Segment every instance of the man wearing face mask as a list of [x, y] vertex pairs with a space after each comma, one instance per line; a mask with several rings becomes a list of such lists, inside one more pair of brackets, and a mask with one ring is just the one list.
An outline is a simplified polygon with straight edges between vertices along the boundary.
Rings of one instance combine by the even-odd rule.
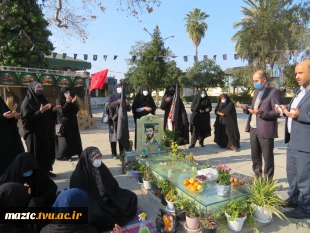
[[[116, 84], [114, 88], [112, 94], [110, 95], [106, 104], [106, 111], [109, 118], [108, 125], [109, 123], [109, 137], [111, 148], [112, 156], [116, 159], [120, 158], [119, 157], [116, 150], [116, 146], [118, 139], [117, 135], [118, 121], [118, 117], [124, 117], [118, 115], [121, 102], [122, 86], [123, 88], [122, 84]], [[128, 113], [131, 109], [131, 107], [129, 102], [126, 96], [125, 95], [127, 110]], [[119, 152], [120, 152], [125, 149], [124, 148], [123, 146], [120, 142], [119, 145]]]
[[78, 124], [77, 117], [77, 113], [79, 110], [79, 106], [77, 102], [77, 96], [72, 95], [72, 91], [70, 87], [63, 87], [60, 92], [56, 101], [56, 103], [63, 107], [57, 111], [57, 116], [58, 124], [62, 124], [64, 128], [64, 136], [56, 136], [56, 159], [63, 160], [70, 160], [72, 156], [77, 155], [80, 157], [80, 155], [82, 152], [82, 144]]
[[30, 152], [36, 157], [41, 169], [43, 170], [51, 176], [53, 177], [57, 176], [51, 172], [53, 170], [52, 166], [55, 160], [55, 125], [57, 114], [57, 110], [61, 109], [61, 105], [57, 105], [54, 107], [50, 104], [44, 95], [43, 87], [41, 83], [34, 81], [29, 86], [27, 93], [27, 95], [24, 100], [21, 107], [21, 117], [23, 125], [24, 131], [24, 139], [26, 142], [28, 152]]
[[[274, 138], [278, 138], [278, 125], [277, 121], [278, 117], [275, 107], [276, 104], [280, 105], [283, 102], [280, 90], [269, 86], [267, 80], [267, 74], [262, 70], [258, 70], [253, 74], [253, 79], [255, 91], [251, 106], [246, 106], [237, 102], [236, 105], [243, 109], [244, 113], [249, 114], [248, 120], [246, 126], [246, 132], [250, 132], [251, 155], [252, 155], [253, 170], [256, 176], [262, 176], [263, 172], [265, 178], [272, 179], [274, 174]], [[264, 159], [264, 170], [262, 170], [262, 155]]]
[[151, 114], [155, 115], [156, 107], [155, 103], [153, 98], [149, 92], [149, 88], [147, 86], [143, 86], [138, 93], [135, 98], [132, 105], [132, 111], [135, 124], [135, 149], [137, 146], [137, 126], [136, 121], [142, 117], [146, 115]]

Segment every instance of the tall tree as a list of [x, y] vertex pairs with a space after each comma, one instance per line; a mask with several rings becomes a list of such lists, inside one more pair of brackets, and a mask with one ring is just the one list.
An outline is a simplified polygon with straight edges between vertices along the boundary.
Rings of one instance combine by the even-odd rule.
[[196, 89], [197, 90], [200, 88], [221, 87], [223, 87], [225, 83], [225, 75], [220, 66], [216, 64], [214, 60], [208, 59], [210, 60], [195, 63], [193, 67], [187, 70], [187, 72], [186, 77], [182, 77], [180, 81], [181, 81], [181, 85], [185, 87], [192, 87]]
[[280, 65], [287, 63], [287, 59], [284, 55], [284, 50], [304, 50], [308, 48], [310, 39], [308, 26], [309, 20], [309, 1], [301, 1], [299, 4], [292, 0], [243, 0], [249, 7], [242, 7], [241, 11], [244, 15], [241, 21], [233, 23], [233, 28], [239, 28], [238, 32], [232, 37], [232, 41], [236, 43], [235, 49], [241, 58], [248, 59], [250, 65], [251, 65], [257, 69], [266, 69], [266, 64], [270, 64], [271, 70], [272, 70], [276, 62], [282, 64]]
[[207, 17], [208, 19], [209, 15], [197, 8], [194, 8], [193, 10], [188, 13], [184, 19], [186, 22], [185, 26], [186, 28], [186, 32], [188, 33], [189, 37], [192, 41], [196, 49], [195, 55], [198, 60], [198, 47], [201, 43], [201, 39], [204, 38], [206, 30], [207, 30], [208, 26], [206, 22], [204, 22]]
[[[43, 14], [41, 9], [35, 0], [3, 0], [1, 4], [0, 13], [9, 19], [13, 18], [14, 20], [0, 24], [0, 37], [2, 42], [0, 48], [0, 65], [9, 66], [34, 67], [41, 68], [46, 68], [48, 66], [43, 57], [39, 55], [39, 51], [43, 51], [46, 55], [50, 55], [52, 50], [54, 49], [52, 43], [48, 40], [51, 33], [47, 28], [48, 22], [43, 18]], [[34, 46], [33, 52], [29, 50]]]

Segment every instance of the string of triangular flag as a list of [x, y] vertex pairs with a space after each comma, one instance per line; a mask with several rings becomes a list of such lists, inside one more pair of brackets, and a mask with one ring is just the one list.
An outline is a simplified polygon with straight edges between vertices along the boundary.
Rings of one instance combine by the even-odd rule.
[[[300, 55], [303, 50], [281, 50], [277, 51], [269, 51], [271, 52], [265, 54], [266, 57], [270, 57], [270, 53], [283, 53], [286, 58], [291, 58], [292, 56], [296, 58]], [[165, 60], [169, 58], [175, 58], [179, 57], [174, 55], [156, 56], [140, 56], [133, 55], [131, 58], [131, 62], [135, 62], [138, 57], [140, 57], [144, 62], [147, 57], [152, 57], [155, 62], [158, 58], [164, 58]], [[237, 54], [224, 54], [222, 55], [221, 55], [223, 60], [227, 60], [229, 55], [232, 55], [235, 61], [242, 58]], [[182, 57], [185, 62], [189, 61], [189, 57], [193, 57], [195, 62], [199, 61], [198, 60], [198, 57], [194, 55], [186, 55]], [[89, 57], [89, 54], [79, 54], [73, 54], [73, 59], [77, 59], [78, 55], [82, 55], [85, 61], [87, 61]], [[98, 60], [98, 55], [96, 55], [90, 54], [93, 58], [93, 62]], [[304, 57], [310, 57], [310, 50], [306, 51], [305, 51]], [[62, 53], [62, 59], [66, 59], [68, 53]], [[203, 55], [203, 60], [206, 61], [209, 59], [208, 55]], [[52, 56], [54, 59], [57, 57], [58, 53], [54, 52], [53, 51]], [[250, 55], [246, 55], [241, 59], [248, 60], [250, 57]], [[41, 57], [42, 57], [46, 54], [40, 50], [39, 55]], [[217, 55], [213, 55], [212, 59], [216, 61], [216, 60], [219, 56]], [[105, 61], [106, 61], [109, 55], [103, 55], [104, 62]], [[254, 58], [258, 58], [259, 52], [254, 53]], [[118, 58], [118, 55], [112, 55], [114, 61]]]

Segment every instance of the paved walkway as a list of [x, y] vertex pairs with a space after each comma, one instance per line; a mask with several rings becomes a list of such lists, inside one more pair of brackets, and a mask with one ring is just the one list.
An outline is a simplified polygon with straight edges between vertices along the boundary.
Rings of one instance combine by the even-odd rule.
[[[139, 204], [142, 208], [154, 222], [159, 206], [158, 202], [152, 198], [149, 194], [142, 190], [140, 185], [139, 185], [126, 175], [122, 175], [120, 161], [111, 158], [110, 146], [108, 136], [108, 129], [107, 125], [101, 123], [101, 118], [103, 109], [93, 109], [93, 115], [97, 122], [97, 129], [81, 131], [82, 142], [84, 148], [91, 146], [99, 147], [103, 155], [103, 161], [111, 171], [114, 176], [118, 181], [121, 187], [129, 189], [136, 193], [138, 197]], [[209, 160], [211, 165], [215, 165], [221, 161], [231, 167], [233, 172], [241, 173], [252, 176], [252, 165], [250, 153], [249, 133], [244, 132], [247, 116], [238, 109], [238, 122], [241, 139], [241, 147], [240, 152], [234, 152], [230, 150], [220, 149], [213, 141], [213, 135], [205, 140], [205, 147], [196, 146], [194, 149], [187, 150], [187, 152], [194, 152], [195, 160], [204, 161]], [[285, 169], [286, 165], [286, 146], [284, 143], [284, 119], [279, 119], [279, 138], [275, 140], [275, 160], [276, 168], [274, 177], [279, 180], [279, 184], [281, 188], [281, 195], [286, 196], [286, 192], [288, 186]], [[310, 233], [310, 220], [297, 221], [292, 219], [290, 223], [274, 217], [273, 223], [266, 225], [259, 225], [260, 232], [276, 232], [287, 233], [291, 232], [306, 233]], [[60, 190], [69, 187], [69, 181], [71, 174], [77, 163], [78, 159], [74, 158], [72, 162], [64, 161], [56, 161], [54, 165], [54, 172], [58, 175], [54, 179]], [[130, 138], [134, 139], [134, 124], [131, 112], [129, 118]], [[211, 126], [213, 127], [215, 116], [214, 111], [211, 114]], [[157, 109], [157, 114], [163, 118], [163, 111]], [[252, 230], [248, 228], [244, 228], [241, 232], [251, 232]], [[190, 113], [190, 107], [188, 104], [186, 107], [187, 112]], [[228, 229], [227, 232], [233, 232]]]

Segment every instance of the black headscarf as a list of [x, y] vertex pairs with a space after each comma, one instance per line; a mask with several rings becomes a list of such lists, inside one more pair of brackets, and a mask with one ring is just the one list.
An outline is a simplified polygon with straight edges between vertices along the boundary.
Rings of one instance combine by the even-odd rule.
[[[221, 94], [218, 101], [217, 107], [216, 108], [218, 112], [222, 107], [223, 107], [228, 105], [231, 101], [231, 100], [227, 94]], [[221, 100], [222, 97], [225, 97], [226, 101], [226, 103], [222, 103]]]
[[[168, 85], [166, 89], [163, 97], [166, 97], [164, 98], [162, 99], [164, 100], [169, 96], [173, 98], [173, 97], [176, 92], [176, 85], [171, 84], [169, 85]], [[175, 89], [173, 90], [175, 90], [173, 95], [172, 96], [169, 90], [171, 87]]]
[[[50, 178], [47, 174], [40, 169], [37, 161], [35, 157], [30, 153], [22, 153], [17, 156], [12, 162], [6, 171], [0, 178], [0, 185], [10, 182], [14, 182], [22, 184], [26, 183], [30, 186], [31, 190], [31, 197], [39, 197], [41, 206], [52, 206], [56, 198], [57, 186]], [[28, 177], [23, 177], [23, 173], [30, 170], [34, 170], [33, 171], [32, 175]]]
[[[132, 106], [132, 110], [134, 115], [134, 120], [139, 119], [143, 116], [144, 116], [150, 113], [154, 115], [155, 115], [156, 107], [156, 105], [153, 98], [150, 93], [149, 90], [148, 86], [142, 86], [144, 87], [140, 87], [140, 89], [135, 98]], [[150, 112], [136, 112], [136, 108], [137, 109], [142, 107], [148, 107], [152, 108], [152, 111]], [[144, 96], [142, 92], [146, 90], [149, 92], [147, 96]]]
[[66, 97], [64, 95], [65, 92], [70, 91], [70, 95], [72, 96], [71, 89], [70, 87], [63, 87], [60, 92], [58, 96], [56, 102], [58, 103], [57, 101], [59, 101], [60, 105], [61, 105], [63, 106], [66, 102]]
[[[207, 91], [204, 89], [203, 89], [197, 94], [196, 95], [193, 100], [192, 107], [191, 105], [191, 109], [194, 113], [194, 111], [199, 111], [200, 106], [205, 105], [207, 105], [209, 100], [210, 103], [210, 100], [207, 94]], [[204, 91], [206, 95], [203, 99], [201, 96], [201, 95], [203, 91]]]
[[[123, 85], [120, 83], [118, 84], [117, 84], [114, 86], [112, 94], [108, 97], [108, 101], [106, 102], [114, 102], [120, 99], [121, 97], [121, 93], [119, 93], [117, 92], [117, 88], [122, 87], [123, 89]], [[127, 99], [126, 95], [125, 98], [126, 99]]]
[[[89, 216], [90, 222], [99, 232], [113, 228], [114, 224], [124, 225], [126, 223], [136, 214], [137, 208], [137, 196], [132, 192], [128, 190], [120, 188], [118, 183], [104, 163], [103, 162], [99, 168], [94, 167], [91, 161], [98, 153], [100, 153], [99, 149], [95, 147], [87, 147], [82, 153], [78, 163], [70, 179], [70, 188], [77, 188], [83, 190], [88, 194], [89, 200]], [[98, 191], [100, 187], [101, 191]]]
[[4, 101], [0, 95], [0, 113], [2, 117], [3, 115], [3, 113], [10, 111], [11, 111], [7, 105]]

